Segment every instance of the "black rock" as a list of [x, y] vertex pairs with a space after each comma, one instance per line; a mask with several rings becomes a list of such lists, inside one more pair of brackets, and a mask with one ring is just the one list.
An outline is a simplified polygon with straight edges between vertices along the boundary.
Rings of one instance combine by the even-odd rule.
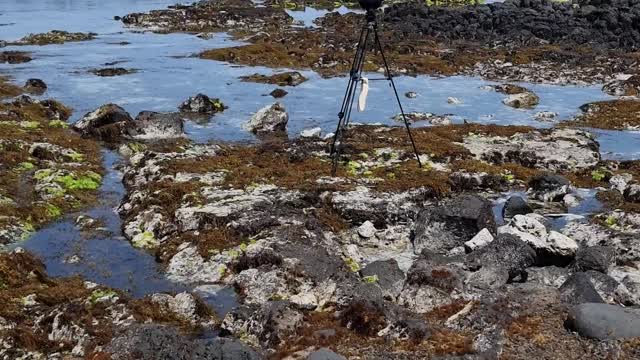
[[91, 112], [86, 114], [78, 121], [72, 125], [72, 128], [81, 134], [86, 137], [92, 137], [104, 141], [111, 142], [120, 141], [130, 127], [132, 126], [133, 120], [129, 114], [124, 109], [117, 105], [113, 104], [106, 104]]
[[161, 360], [185, 359], [198, 360], [258, 360], [263, 358], [248, 346], [237, 340], [219, 337], [205, 340], [193, 339], [174, 328], [152, 324], [132, 326], [124, 333], [112, 340], [105, 348], [105, 352], [114, 355], [114, 358], [129, 358], [131, 354], [136, 354], [136, 359]]
[[460, 246], [474, 237], [482, 228], [487, 228], [492, 234], [496, 235], [496, 226], [492, 209], [491, 203], [483, 198], [471, 195], [463, 195], [450, 199], [439, 205], [426, 208], [420, 212], [416, 221], [416, 226], [411, 235], [415, 253], [419, 253], [424, 249], [439, 253], [445, 253], [454, 248]]
[[497, 238], [486, 246], [467, 255], [466, 262], [470, 268], [482, 268], [487, 267], [495, 269], [503, 269], [508, 273], [507, 282], [512, 281], [519, 276], [521, 281], [526, 281], [527, 277], [526, 269], [534, 264], [536, 259], [536, 253], [533, 248], [515, 236], [508, 234], [500, 234]]
[[286, 90], [282, 89], [274, 89], [269, 95], [275, 98], [280, 98], [285, 97], [288, 93]]
[[603, 303], [604, 301], [598, 293], [588, 277], [588, 275], [583, 272], [579, 272], [570, 276], [559, 289], [560, 293], [560, 299], [565, 303], [571, 304], [592, 303]]
[[25, 84], [24, 86], [25, 90], [31, 93], [39, 95], [43, 93], [47, 90], [47, 86], [45, 82], [43, 80], [39, 79], [28, 79]]
[[615, 250], [613, 247], [603, 246], [595, 246], [591, 247], [581, 248], [577, 251], [574, 266], [579, 271], [593, 270], [605, 273], [607, 273], [610, 265], [614, 262], [615, 256]]
[[511, 196], [505, 203], [502, 211], [502, 215], [504, 219], [509, 219], [516, 215], [525, 215], [533, 212], [532, 208], [529, 205], [526, 200], [519, 196]]
[[93, 69], [89, 71], [95, 75], [103, 77], [109, 77], [120, 76], [130, 74], [137, 72], [137, 71], [133, 69], [117, 68], [104, 68], [100, 69]]
[[570, 311], [568, 318], [565, 324], [569, 328], [577, 332], [582, 336], [602, 340], [640, 337], [640, 309], [623, 308], [618, 306], [598, 303], [584, 303], [573, 307]]

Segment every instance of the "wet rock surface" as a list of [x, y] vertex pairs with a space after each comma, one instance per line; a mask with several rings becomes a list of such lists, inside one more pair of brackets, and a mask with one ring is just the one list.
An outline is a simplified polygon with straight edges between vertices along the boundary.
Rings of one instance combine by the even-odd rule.
[[624, 99], [622, 100], [615, 100], [598, 102], [586, 104], [580, 107], [583, 113], [567, 124], [582, 127], [586, 126], [595, 128], [621, 130], [636, 130], [640, 128], [640, 118], [637, 116], [640, 111], [640, 100], [634, 99]]
[[269, 84], [273, 84], [281, 86], [295, 86], [299, 85], [308, 80], [307, 78], [303, 76], [300, 72], [293, 71], [291, 72], [287, 72], [274, 74], [269, 76], [260, 74], [255, 74], [247, 76], [241, 77], [241, 81], [252, 82]]
[[65, 31], [53, 30], [47, 33], [35, 34], [31, 34], [15, 42], [11, 43], [11, 45], [38, 45], [61, 44], [68, 42], [88, 41], [96, 38], [97, 34], [93, 33], [83, 33], [79, 32], [73, 33]]
[[132, 69], [118, 68], [102, 68], [100, 69], [93, 69], [89, 71], [91, 73], [98, 76], [105, 77], [121, 76], [123, 75], [132, 74], [136, 72], [137, 70]]
[[221, 100], [216, 98], [210, 98], [209, 96], [202, 94], [198, 94], [191, 97], [186, 100], [178, 107], [180, 111], [188, 113], [207, 114], [213, 114], [219, 112], [224, 111], [225, 107]]
[[29, 53], [17, 51], [2, 51], [0, 54], [0, 63], [18, 64], [30, 62], [32, 59]]

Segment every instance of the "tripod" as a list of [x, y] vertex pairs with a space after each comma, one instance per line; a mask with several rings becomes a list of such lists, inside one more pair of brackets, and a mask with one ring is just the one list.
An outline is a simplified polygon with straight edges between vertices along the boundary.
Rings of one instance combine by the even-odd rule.
[[362, 74], [365, 57], [368, 49], [367, 44], [371, 36], [374, 42], [373, 46], [379, 50], [383, 61], [386, 77], [379, 79], [369, 79], [372, 80], [388, 80], [393, 90], [396, 99], [419, 167], [422, 167], [418, 151], [415, 144], [410, 128], [409, 123], [405, 115], [397, 90], [378, 35], [378, 26], [375, 13], [375, 10], [367, 10], [366, 15], [366, 20], [361, 31], [354, 59], [353, 60], [347, 87], [340, 111], [338, 114], [339, 119], [331, 147], [330, 155], [332, 159], [332, 175], [335, 176], [342, 146], [342, 140], [343, 134], [350, 121], [351, 114], [356, 93], [358, 83], [362, 81]]

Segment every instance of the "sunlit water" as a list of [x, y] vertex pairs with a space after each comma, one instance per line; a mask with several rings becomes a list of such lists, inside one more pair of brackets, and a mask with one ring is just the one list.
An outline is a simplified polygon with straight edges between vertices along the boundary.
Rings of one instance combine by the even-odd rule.
[[[221, 99], [230, 108], [205, 123], [187, 122], [188, 137], [200, 142], [212, 140], [254, 140], [253, 136], [242, 129], [242, 125], [259, 109], [274, 102], [268, 95], [276, 86], [241, 82], [238, 77], [255, 73], [270, 74], [275, 70], [261, 67], [245, 67], [191, 57], [204, 50], [241, 44], [220, 33], [208, 41], [189, 34], [164, 35], [126, 30], [113, 16], [159, 8], [172, 4], [175, 0], [0, 0], [0, 40], [16, 40], [27, 34], [57, 30], [96, 32], [99, 37], [93, 41], [44, 46], [8, 47], [2, 50], [30, 50], [35, 58], [32, 62], [16, 65], [0, 64], [0, 72], [12, 75], [19, 84], [30, 78], [42, 78], [50, 88], [44, 96], [58, 99], [75, 109], [71, 122], [104, 103], [118, 103], [134, 115], [143, 110], [172, 111], [187, 97], [201, 92]], [[88, 212], [105, 222], [112, 234], [88, 239], [75, 228], [71, 217], [46, 227], [25, 243], [20, 244], [42, 257], [51, 275], [81, 274], [90, 280], [127, 290], [136, 296], [158, 291], [181, 290], [164, 279], [152, 256], [132, 248], [120, 233], [120, 221], [113, 210], [124, 193], [117, 172], [111, 169], [103, 187], [104, 202]], [[535, 110], [516, 110], [502, 104], [503, 95], [480, 88], [491, 83], [478, 78], [460, 77], [436, 78], [424, 76], [396, 78], [405, 111], [426, 111], [438, 114], [453, 114], [456, 122], [467, 120], [484, 123], [531, 125], [544, 128], [553, 124], [534, 121], [534, 114], [539, 111], [559, 112], [559, 119], [571, 118], [583, 103], [610, 98], [596, 86], [584, 87], [523, 84], [540, 95], [541, 103]], [[294, 137], [303, 129], [320, 126], [325, 133], [333, 131], [347, 81], [344, 77], [325, 79], [310, 71], [303, 71], [310, 80], [297, 87], [286, 87], [289, 95], [281, 100], [290, 114], [289, 134]], [[366, 112], [354, 114], [353, 121], [393, 124], [391, 118], [399, 111], [391, 89], [385, 81], [372, 82]], [[640, 133], [597, 131], [604, 155], [614, 159], [640, 158]], [[92, 75], [87, 71], [116, 62], [117, 66], [139, 70], [134, 74], [109, 78]], [[327, 11], [308, 9], [304, 12], [288, 12], [304, 26], [313, 26], [313, 21]], [[229, 300], [221, 300], [213, 296], [206, 296], [219, 309], [228, 309]], [[117, 159], [112, 153], [105, 153], [105, 164], [110, 168]], [[460, 105], [450, 105], [447, 97], [456, 97], [464, 102]], [[408, 91], [418, 92], [418, 98], [408, 99], [402, 95]], [[67, 260], [75, 254], [80, 258], [80, 263], [70, 264]], [[379, 78], [381, 74], [366, 74], [371, 78]]]

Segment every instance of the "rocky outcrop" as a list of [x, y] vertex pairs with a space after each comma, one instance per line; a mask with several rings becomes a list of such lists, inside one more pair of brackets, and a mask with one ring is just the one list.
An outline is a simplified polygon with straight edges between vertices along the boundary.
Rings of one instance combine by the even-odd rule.
[[86, 114], [79, 120], [71, 126], [77, 131], [85, 137], [90, 137], [109, 142], [119, 141], [126, 132], [128, 128], [132, 126], [133, 120], [127, 111], [115, 104], [106, 104], [93, 111]]
[[287, 113], [283, 105], [279, 103], [274, 104], [263, 108], [254, 114], [248, 122], [244, 124], [244, 128], [255, 134], [282, 133], [286, 132], [287, 125], [289, 118]]
[[39, 79], [28, 79], [25, 84], [24, 87], [25, 91], [37, 95], [41, 95], [47, 90], [47, 86], [45, 82], [43, 80]]
[[96, 38], [97, 34], [93, 33], [80, 33], [82, 32], [73, 33], [57, 30], [53, 30], [47, 33], [35, 34], [31, 34], [11, 44], [14, 45], [38, 45], [61, 44], [68, 42], [88, 41]]
[[[424, 112], [410, 112], [404, 114], [408, 122], [412, 123], [425, 121], [433, 125], [448, 125], [452, 124], [451, 115], [438, 115], [430, 113]], [[403, 122], [404, 118], [402, 114], [398, 114], [393, 117], [393, 120], [399, 122]]]
[[2, 51], [0, 54], [0, 63], [18, 64], [25, 63], [32, 61], [32, 58], [29, 53], [18, 51]]
[[496, 91], [503, 94], [506, 94], [507, 96], [503, 101], [504, 104], [511, 107], [519, 109], [529, 109], [533, 108], [538, 105], [540, 100], [538, 96], [532, 91], [520, 86], [509, 84], [503, 85], [498, 85], [491, 87]]
[[93, 69], [89, 71], [91, 73], [98, 76], [105, 77], [110, 77], [126, 75], [134, 73], [138, 71], [133, 69], [117, 68], [103, 68], [99, 69]]
[[509, 137], [498, 136], [494, 137], [488, 136], [469, 136], [464, 138], [464, 146], [477, 158], [495, 164], [502, 164], [508, 162], [518, 163], [528, 167], [558, 171], [563, 171], [586, 168], [596, 165], [600, 159], [599, 146], [590, 133], [583, 131], [564, 128], [549, 131], [543, 130], [526, 134], [519, 133]]
[[440, 253], [446, 253], [457, 247], [462, 246], [482, 230], [487, 229], [491, 234], [496, 234], [496, 227], [490, 203], [482, 198], [475, 196], [460, 196], [436, 206], [425, 208], [418, 216], [412, 240], [416, 254], [425, 249]]

